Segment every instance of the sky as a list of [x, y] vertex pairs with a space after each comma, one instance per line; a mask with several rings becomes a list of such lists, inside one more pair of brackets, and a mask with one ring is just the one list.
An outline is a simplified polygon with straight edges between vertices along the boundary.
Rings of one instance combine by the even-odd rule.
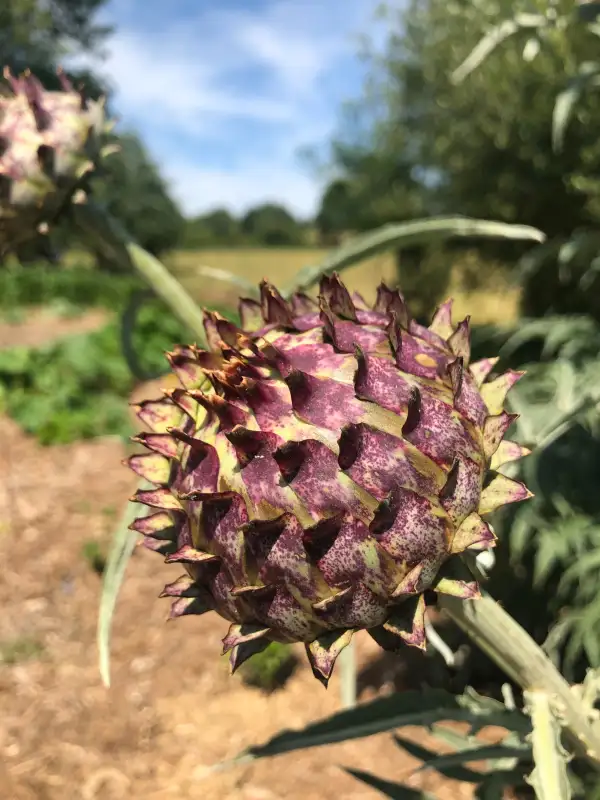
[[194, 215], [221, 206], [238, 213], [261, 202], [278, 201], [303, 218], [315, 214], [325, 178], [299, 157], [299, 148], [312, 145], [323, 146], [336, 130], [343, 102], [360, 95], [365, 69], [358, 56], [358, 37], [376, 30], [374, 23], [375, 0], [150, 0], [111, 0], [102, 12], [101, 21], [114, 25], [116, 30], [105, 46], [105, 60], [94, 67], [110, 81], [120, 128], [138, 131], [186, 215]]

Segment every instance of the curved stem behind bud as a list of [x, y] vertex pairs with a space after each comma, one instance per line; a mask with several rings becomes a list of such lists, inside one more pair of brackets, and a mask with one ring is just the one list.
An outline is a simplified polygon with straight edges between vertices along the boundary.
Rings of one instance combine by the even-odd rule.
[[74, 203], [72, 207], [75, 221], [80, 228], [89, 238], [92, 244], [110, 259], [127, 269], [137, 272], [152, 289], [171, 309], [180, 320], [197, 338], [197, 344], [204, 345], [206, 341], [202, 311], [178, 280], [167, 270], [161, 262], [136, 243], [121, 225], [100, 207], [87, 198], [84, 203]]
[[438, 606], [446, 611], [456, 624], [516, 683], [525, 691], [540, 690], [545, 692], [552, 698], [553, 710], [563, 727], [574, 752], [592, 763], [595, 768], [600, 771], [600, 731], [598, 725], [592, 723], [592, 708], [585, 706], [537, 643], [530, 636], [493, 598], [486, 594], [476, 600], [464, 600], [440, 594], [438, 598]]

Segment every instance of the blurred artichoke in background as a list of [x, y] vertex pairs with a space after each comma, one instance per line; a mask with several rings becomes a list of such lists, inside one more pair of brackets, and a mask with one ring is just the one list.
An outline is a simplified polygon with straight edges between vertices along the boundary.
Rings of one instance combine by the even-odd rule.
[[115, 148], [104, 144], [104, 136], [112, 126], [106, 121], [103, 101], [86, 100], [63, 73], [59, 73], [62, 91], [46, 91], [36, 77], [29, 72], [15, 78], [6, 68], [4, 74], [7, 83], [0, 92], [0, 258], [47, 229], [72, 200], [100, 158]]

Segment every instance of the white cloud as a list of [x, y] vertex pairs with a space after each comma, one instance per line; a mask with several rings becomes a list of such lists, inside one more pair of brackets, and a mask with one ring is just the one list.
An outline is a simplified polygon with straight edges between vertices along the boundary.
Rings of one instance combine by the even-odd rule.
[[243, 213], [251, 206], [264, 202], [282, 203], [299, 217], [309, 217], [314, 211], [316, 199], [319, 193], [319, 187], [316, 182], [297, 168], [285, 167], [273, 169], [271, 164], [249, 164], [238, 170], [212, 170], [182, 162], [167, 163], [164, 173], [174, 195], [187, 215], [193, 216], [215, 207], [225, 207], [236, 213]]
[[[338, 109], [325, 100], [322, 89], [323, 81], [333, 74], [339, 57], [352, 52], [351, 35], [364, 28], [372, 7], [369, 0], [267, 0], [244, 11], [200, 10], [191, 18], [177, 18], [176, 3], [161, 5], [134, 0], [119, 6], [125, 0], [112, 0], [117, 33], [107, 42], [108, 58], [97, 66], [115, 88], [115, 104], [125, 127], [136, 127], [147, 143], [186, 213], [197, 213], [220, 204], [238, 211], [252, 204], [269, 200], [281, 201], [302, 215], [314, 212], [320, 188], [316, 180], [299, 166], [294, 155], [298, 146], [324, 140], [332, 131]], [[271, 150], [267, 163], [263, 152], [253, 155], [253, 142], [242, 138], [243, 122], [251, 123], [251, 131], [263, 131], [262, 140]], [[228, 143], [231, 157], [229, 167], [221, 152], [218, 162], [211, 158], [210, 139]], [[145, 3], [153, 13], [153, 28], [143, 25]], [[348, 96], [354, 95], [359, 87], [348, 85]], [[178, 137], [185, 147], [176, 148]]]

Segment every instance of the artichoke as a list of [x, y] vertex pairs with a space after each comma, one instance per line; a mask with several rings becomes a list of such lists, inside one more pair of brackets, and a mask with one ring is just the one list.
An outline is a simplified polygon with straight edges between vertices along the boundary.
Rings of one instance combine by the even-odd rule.
[[39, 233], [44, 233], [71, 200], [99, 159], [115, 147], [103, 146], [103, 136], [111, 127], [106, 121], [103, 101], [85, 100], [63, 73], [59, 72], [62, 91], [46, 91], [37, 78], [28, 72], [17, 78], [5, 69], [6, 86], [0, 89], [0, 258]]
[[300, 293], [287, 302], [275, 288], [264, 280], [259, 301], [244, 299], [240, 303], [241, 328], [216, 313], [206, 312], [207, 349], [184, 345], [166, 355], [181, 385], [135, 407], [147, 430], [135, 438], [148, 452], [135, 453], [126, 463], [154, 488], [138, 490], [132, 499], [152, 509], [131, 525], [149, 548], [182, 565], [186, 574], [166, 586], [161, 596], [172, 597], [171, 617], [215, 611], [231, 623], [223, 642], [233, 670], [272, 642], [303, 642], [315, 676], [326, 685], [338, 655], [358, 630], [365, 629], [383, 648], [394, 651], [403, 643], [425, 648], [425, 593], [437, 592], [473, 599], [480, 590], [459, 556], [466, 551], [492, 548], [496, 538], [485, 517], [502, 505], [531, 497], [526, 487], [494, 470], [529, 451], [503, 438], [515, 417], [502, 409], [506, 394], [523, 373], [511, 371], [490, 379], [497, 358], [470, 363], [469, 318], [453, 326], [450, 300], [439, 308], [428, 328], [411, 319], [401, 294], [381, 285], [372, 309], [359, 295], [351, 296], [337, 275], [322, 278], [317, 302]]

